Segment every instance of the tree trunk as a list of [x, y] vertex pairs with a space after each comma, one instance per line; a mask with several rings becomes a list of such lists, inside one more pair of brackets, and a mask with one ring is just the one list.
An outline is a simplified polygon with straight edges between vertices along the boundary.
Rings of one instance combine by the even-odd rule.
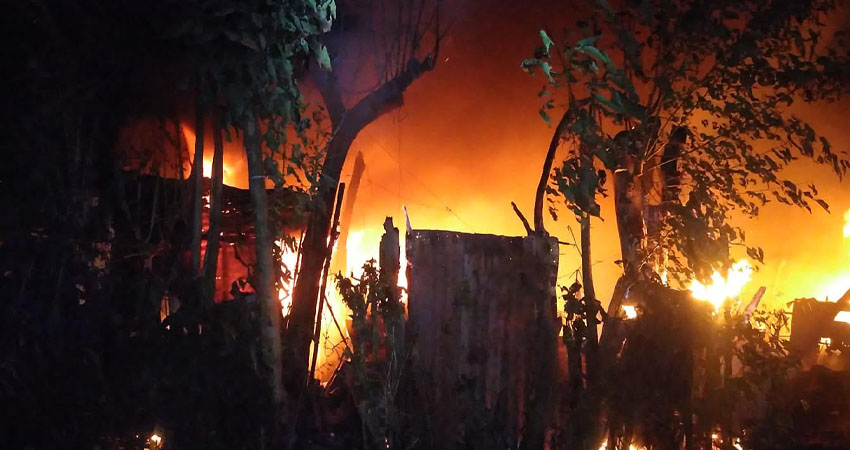
[[551, 139], [545, 159], [541, 175], [535, 195], [534, 212], [533, 220], [535, 233], [542, 235], [546, 235], [543, 219], [543, 206], [545, 199], [545, 194], [549, 179], [549, 175], [551, 171], [555, 155], [565, 128], [570, 118], [571, 111], [568, 109], [561, 118]]
[[267, 370], [268, 383], [273, 393], [275, 405], [280, 405], [283, 399], [280, 331], [281, 313], [281, 306], [274, 291], [274, 273], [272, 252], [273, 239], [269, 229], [268, 211], [264, 162], [256, 120], [251, 114], [243, 118], [244, 145], [247, 157], [249, 180], [249, 192], [254, 212], [256, 261], [251, 282], [261, 307], [261, 327], [263, 364]]
[[313, 349], [309, 374], [307, 381], [308, 385], [313, 383], [314, 379], [316, 363], [317, 363], [323, 311], [323, 307], [327, 301], [325, 295], [327, 284], [327, 278], [329, 274], [331, 258], [331, 253], [337, 238], [336, 227], [338, 226], [342, 202], [345, 194], [345, 183], [339, 183], [338, 188], [332, 225], [327, 245], [325, 264], [323, 269], [319, 294], [320, 298], [315, 323], [313, 339]]
[[195, 130], [196, 134], [195, 149], [193, 159], [193, 166], [191, 176], [192, 189], [191, 240], [191, 252], [190, 261], [192, 273], [197, 275], [200, 268], [200, 255], [202, 224], [203, 180], [204, 132], [205, 134], [204, 125], [205, 121], [203, 107], [200, 98], [200, 94], [198, 92], [195, 107]]
[[325, 259], [329, 257], [327, 250], [327, 242], [331, 219], [330, 211], [342, 169], [351, 145], [359, 132], [378, 117], [403, 105], [403, 93], [415, 79], [433, 68], [436, 55], [430, 55], [423, 62], [411, 60], [406, 70], [368, 94], [349, 110], [344, 107], [338, 83], [332, 72], [320, 77], [317, 82], [330, 116], [334, 131], [328, 145], [317, 192], [301, 251], [302, 259], [299, 275], [294, 288], [290, 324], [287, 334], [288, 338], [287, 365], [287, 387], [299, 389], [309, 370], [310, 345], [316, 317], [320, 285]]
[[637, 278], [642, 265], [642, 243], [644, 238], [641, 189], [635, 182], [635, 177], [628, 169], [614, 173], [614, 198], [624, 275], [633, 280]]
[[222, 215], [223, 160], [223, 148], [221, 122], [218, 117], [215, 117], [213, 127], [214, 151], [211, 178], [209, 225], [206, 250], [204, 257], [203, 272], [205, 290], [204, 294], [207, 299], [207, 304], [211, 305], [214, 301], [216, 282], [217, 262], [219, 251]]
[[597, 317], [598, 313], [596, 297], [592, 274], [590, 222], [590, 215], [584, 214], [581, 219], [581, 232], [580, 236], [581, 254], [582, 280], [584, 292], [584, 297], [585, 313], [587, 320], [586, 336], [587, 341], [586, 354], [586, 361], [588, 378], [591, 382], [598, 377], [598, 333], [597, 328], [598, 322]]
[[303, 381], [308, 376], [310, 348], [316, 317], [321, 279], [325, 261], [328, 256], [327, 240], [331, 219], [330, 210], [344, 159], [350, 142], [343, 146], [337, 139], [332, 139], [329, 145], [328, 156], [322, 171], [317, 201], [311, 213], [301, 250], [301, 264], [293, 293], [293, 299], [289, 323], [287, 347], [287, 389], [298, 390], [302, 388]]
[[586, 342], [584, 351], [585, 359], [585, 375], [587, 382], [587, 387], [581, 394], [582, 399], [580, 413], [584, 416], [578, 419], [585, 424], [580, 432], [583, 434], [579, 440], [583, 449], [594, 450], [598, 444], [598, 438], [603, 429], [601, 425], [603, 392], [597, 325], [598, 308], [592, 274], [590, 217], [587, 213], [581, 217], [581, 231], [580, 235], [582, 278], [584, 293], [584, 303], [586, 322], [585, 336]]
[[[598, 342], [599, 344], [597, 326], [598, 306], [592, 274], [591, 239], [591, 216], [586, 212], [580, 217], [580, 236], [582, 281], [584, 296], [585, 317], [587, 321], [586, 334], [587, 343], [586, 354], [586, 368], [589, 384], [598, 381]], [[594, 159], [594, 154], [591, 148], [583, 143], [580, 143], [579, 148], [580, 177], [585, 179], [580, 184], [586, 184], [586, 177], [595, 176]]]

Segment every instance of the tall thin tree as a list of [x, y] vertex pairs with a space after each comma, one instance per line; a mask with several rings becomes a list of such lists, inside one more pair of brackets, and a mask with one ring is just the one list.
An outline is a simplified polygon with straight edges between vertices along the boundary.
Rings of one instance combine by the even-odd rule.
[[[378, 52], [375, 58], [384, 65], [378, 86], [350, 106], [346, 106], [342, 85], [337, 72], [332, 70], [317, 73], [315, 80], [330, 118], [333, 130], [327, 146], [316, 196], [301, 251], [302, 259], [299, 275], [294, 288], [289, 334], [291, 357], [288, 378], [297, 383], [303, 379], [308, 370], [310, 345], [316, 316], [324, 260], [329, 258], [326, 245], [331, 221], [331, 209], [342, 169], [351, 146], [360, 131], [382, 115], [401, 106], [405, 90], [417, 79], [435, 67], [443, 31], [439, 21], [439, 0], [434, 7], [424, 0], [409, 0], [400, 2], [380, 2], [383, 11], [394, 20], [397, 16], [386, 11], [397, 10], [402, 20], [396, 22], [389, 32], [380, 30], [379, 36], [387, 43], [383, 48], [390, 51]], [[339, 55], [341, 41], [328, 34], [325, 41], [332, 55]], [[378, 20], [377, 27], [386, 27], [393, 23], [390, 17], [383, 17], [384, 21]], [[421, 48], [427, 36], [431, 43], [429, 51], [422, 53]], [[374, 14], [370, 11], [359, 11], [363, 14]]]

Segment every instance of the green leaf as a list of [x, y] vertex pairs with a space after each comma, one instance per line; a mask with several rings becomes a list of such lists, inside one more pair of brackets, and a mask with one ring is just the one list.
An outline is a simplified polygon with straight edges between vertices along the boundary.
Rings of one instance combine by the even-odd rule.
[[611, 100], [600, 94], [594, 94], [594, 98], [605, 106], [611, 111], [620, 114], [625, 114], [625, 109], [622, 104], [618, 104]]
[[325, 70], [331, 70], [331, 62], [329, 54], [327, 48], [323, 45], [321, 45], [319, 52], [317, 61], [320, 67]]
[[536, 58], [530, 58], [522, 61], [521, 66], [526, 72], [533, 76], [534, 76], [534, 68], [539, 66], [540, 60]]
[[540, 60], [539, 65], [541, 69], [545, 74], [546, 75], [549, 82], [554, 84], [554, 79], [552, 76], [552, 72], [551, 67], [549, 63], [545, 61], [541, 61]]
[[578, 46], [574, 49], [579, 52], [584, 53], [595, 58], [599, 60], [606, 69], [611, 72], [617, 72], [617, 69], [612, 62], [609, 56], [603, 51], [592, 45], [588, 45], [586, 46]]
[[266, 59], [267, 63], [267, 69], [270, 79], [274, 82], [278, 81], [277, 80], [277, 73], [275, 67], [274, 61], [271, 57]]
[[550, 47], [554, 45], [554, 43], [551, 39], [546, 32], [546, 31], [541, 29], [540, 32], [540, 36], [544, 46], [546, 50], [546, 52], [548, 52]]
[[601, 34], [598, 35], [592, 36], [591, 36], [584, 38], [580, 40], [576, 43], [576, 47], [582, 47], [591, 46], [595, 47], [596, 42], [601, 38]]
[[542, 118], [546, 123], [547, 125], [551, 126], [551, 118], [543, 107], [539, 111], [539, 113]]
[[255, 51], [259, 51], [260, 49], [257, 43], [250, 37], [246, 35], [243, 35], [239, 41], [241, 44]]

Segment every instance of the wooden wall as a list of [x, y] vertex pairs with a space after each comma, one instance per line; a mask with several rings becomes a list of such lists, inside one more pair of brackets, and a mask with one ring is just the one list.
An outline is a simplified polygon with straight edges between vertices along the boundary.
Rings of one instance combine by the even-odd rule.
[[411, 230], [406, 240], [409, 288], [409, 331], [413, 377], [416, 387], [418, 402], [424, 403], [424, 426], [433, 439], [449, 444], [454, 443], [467, 448], [515, 448], [521, 436], [542, 440], [545, 430], [529, 422], [554, 406], [553, 389], [558, 362], [559, 326], [556, 311], [556, 287], [558, 262], [558, 244], [555, 238], [529, 237], [511, 237], [425, 230]]

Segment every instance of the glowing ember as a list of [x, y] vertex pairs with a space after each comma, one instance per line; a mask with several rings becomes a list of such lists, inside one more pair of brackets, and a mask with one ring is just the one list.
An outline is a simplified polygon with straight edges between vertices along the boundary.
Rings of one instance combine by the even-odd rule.
[[623, 305], [623, 310], [627, 319], [633, 319], [637, 317], [637, 313], [636, 309], [634, 305]]
[[149, 438], [150, 443], [152, 444], [152, 448], [157, 449], [161, 447], [162, 439], [162, 437], [155, 433]]
[[821, 337], [819, 343], [820, 341], [820, 344], [827, 346], [827, 347], [831, 345], [831, 338], [827, 337]]
[[696, 280], [692, 281], [690, 288], [691, 294], [695, 299], [707, 301], [714, 305], [717, 311], [727, 299], [737, 297], [741, 292], [745, 285], [750, 281], [753, 269], [748, 260], [741, 260], [734, 264], [729, 270], [725, 278], [715, 271], [711, 277], [711, 284], [705, 285]]

